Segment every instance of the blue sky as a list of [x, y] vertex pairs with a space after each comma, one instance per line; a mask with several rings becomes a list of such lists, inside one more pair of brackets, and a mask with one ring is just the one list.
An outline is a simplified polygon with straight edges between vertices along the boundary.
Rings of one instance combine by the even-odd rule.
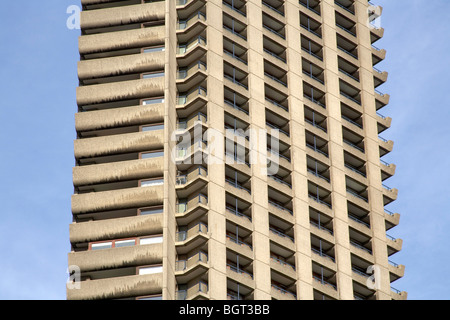
[[[75, 101], [75, 88], [77, 84], [77, 42], [79, 31], [66, 29], [67, 6], [80, 2], [76, 0], [57, 0], [35, 1], [5, 1], [0, 12], [1, 69], [0, 104], [0, 275], [0, 299], [65, 299], [67, 255], [70, 249], [68, 229], [71, 222], [70, 197], [73, 191], [72, 182]], [[448, 62], [450, 49], [450, 25], [446, 23], [450, 6], [449, 0], [372, 0], [384, 7], [381, 23], [386, 30], [385, 35], [376, 45], [387, 50], [387, 58], [376, 67], [389, 71], [389, 80], [379, 90], [391, 94], [391, 103], [380, 112], [393, 118], [392, 127], [381, 135], [395, 141], [394, 151], [384, 159], [397, 165], [396, 175], [385, 183], [399, 189], [399, 199], [387, 208], [401, 214], [401, 224], [388, 233], [404, 240], [403, 250], [390, 259], [406, 266], [405, 277], [393, 284], [395, 288], [408, 291], [410, 299], [450, 299], [450, 281], [442, 271], [450, 262], [448, 245], [450, 225], [449, 204], [450, 160], [448, 151], [450, 110], [450, 66]]]

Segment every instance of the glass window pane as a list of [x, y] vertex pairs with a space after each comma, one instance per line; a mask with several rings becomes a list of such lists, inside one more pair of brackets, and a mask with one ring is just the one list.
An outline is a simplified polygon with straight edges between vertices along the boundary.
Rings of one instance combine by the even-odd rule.
[[135, 240], [119, 240], [121, 241], [116, 241], [115, 243], [115, 247], [123, 247], [134, 246], [136, 242]]
[[105, 242], [103, 243], [95, 243], [91, 245], [91, 249], [94, 250], [98, 250], [103, 249], [112, 248], [112, 242]]
[[149, 209], [141, 210], [141, 215], [145, 215], [156, 214], [163, 213], [163, 208], [157, 208], [153, 209]]
[[162, 300], [162, 296], [154, 296], [150, 297], [139, 298], [136, 300]]
[[139, 275], [153, 274], [158, 273], [162, 273], [162, 266], [157, 266], [155, 267], [150, 267], [140, 268], [139, 271]]
[[141, 187], [145, 187], [152, 186], [162, 185], [164, 184], [164, 180], [162, 179], [158, 179], [156, 180], [152, 180], [142, 181], [141, 183]]
[[157, 73], [144, 74], [143, 76], [143, 79], [148, 79], [153, 78], [162, 77], [164, 76], [164, 72], [159, 72]]
[[150, 152], [148, 153], [143, 153], [141, 158], [144, 159], [154, 158], [158, 157], [162, 157], [164, 156], [164, 152]]
[[151, 131], [160, 130], [164, 129], [164, 125], [154, 125], [150, 126], [146, 126], [142, 127], [142, 131]]
[[163, 237], [161, 236], [159, 237], [154, 237], [144, 238], [140, 239], [140, 245], [154, 244], [158, 243], [162, 243], [163, 241]]
[[165, 99], [159, 98], [155, 99], [148, 99], [143, 101], [144, 106], [145, 105], [156, 104], [160, 103], [164, 103]]
[[159, 46], [157, 47], [153, 47], [144, 49], [144, 53], [155, 52], [165, 51], [165, 47], [163, 46]]

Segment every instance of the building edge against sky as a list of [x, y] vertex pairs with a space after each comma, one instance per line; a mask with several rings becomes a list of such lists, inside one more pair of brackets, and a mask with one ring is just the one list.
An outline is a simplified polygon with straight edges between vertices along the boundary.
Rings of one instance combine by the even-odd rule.
[[[395, 174], [395, 166], [381, 159], [393, 149], [393, 142], [379, 136], [390, 127], [391, 119], [382, 115], [382, 108], [388, 104], [390, 96], [375, 89], [387, 80], [387, 72], [375, 68], [385, 57], [386, 51], [375, 46], [385, 29], [372, 27], [368, 22], [369, 2], [362, 0], [187, 0], [162, 1], [132, 0], [118, 1], [82, 0], [79, 75], [77, 101], [74, 181], [75, 193], [72, 198], [73, 222], [70, 226], [71, 250], [68, 263], [75, 273], [76, 285], [67, 289], [67, 299], [278, 299], [282, 300], [333, 299], [406, 299], [407, 294], [394, 288], [391, 283], [403, 276], [405, 267], [392, 261], [392, 256], [402, 248], [402, 241], [385, 233], [399, 224], [400, 215], [389, 211], [384, 207], [397, 199], [397, 190], [387, 187], [383, 182]], [[245, 131], [258, 132], [259, 149], [253, 148], [254, 137], [242, 136]], [[278, 168], [275, 174], [267, 172], [272, 167]], [[212, 131], [216, 140], [206, 139]]]

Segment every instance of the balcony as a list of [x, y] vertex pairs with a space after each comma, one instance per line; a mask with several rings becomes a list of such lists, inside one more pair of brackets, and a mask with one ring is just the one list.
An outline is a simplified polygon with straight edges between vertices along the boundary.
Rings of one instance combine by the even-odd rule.
[[[284, 4], [283, 1], [277, 0], [262, 0], [262, 3], [265, 7], [271, 9], [270, 14], [274, 14], [275, 13], [276, 18], [279, 19], [285, 16]], [[265, 12], [269, 12], [265, 10], [265, 9], [263, 6], [263, 11]]]
[[200, 222], [188, 228], [186, 227], [176, 233], [175, 240], [176, 250], [178, 254], [186, 254], [199, 247], [206, 244], [206, 243], [209, 238], [208, 231], [208, 227], [204, 222]]
[[246, 17], [246, 2], [242, 0], [223, 0], [223, 4], [227, 7], [245, 17]]
[[177, 75], [177, 88], [179, 92], [183, 92], [187, 91], [191, 88], [199, 85], [206, 79], [207, 75], [207, 64], [201, 61], [198, 61], [193, 64], [187, 67], [183, 68], [179, 68]]
[[186, 225], [190, 222], [195, 220], [204, 215], [208, 210], [208, 199], [206, 195], [202, 193], [196, 195], [186, 199], [179, 199], [179, 200], [176, 206], [176, 211], [175, 216], [180, 226], [181, 225]]
[[132, 30], [128, 30], [88, 35], [84, 35], [79, 38], [79, 51], [81, 55], [84, 55], [96, 53], [104, 53], [113, 51], [124, 50], [135, 48], [139, 48], [164, 44], [165, 32], [165, 26], [153, 26], [155, 27], [141, 28]]
[[207, 19], [206, 18], [206, 14], [201, 11], [198, 11], [186, 19], [179, 19], [177, 27], [177, 36], [179, 43], [184, 43], [188, 41], [192, 36], [197, 35], [202, 32], [206, 28], [207, 24], [206, 23]]
[[[104, 8], [98, 5], [95, 9], [88, 9], [81, 12], [80, 26], [82, 30], [94, 29], [91, 31], [99, 32], [114, 31], [118, 29], [116, 27], [123, 25], [139, 24], [151, 21], [157, 21], [164, 20], [165, 16], [165, 8], [164, 3], [158, 2], [148, 3], [130, 5], [124, 5], [116, 7]], [[104, 28], [100, 30], [99, 28]]]
[[197, 111], [206, 105], [207, 101], [207, 90], [203, 87], [203, 83], [199, 86], [190, 91], [179, 94], [176, 107], [177, 109], [177, 113], [180, 118], [185, 118]]
[[[150, 295], [161, 294], [163, 283], [163, 277], [162, 273], [156, 273], [154, 274], [130, 275], [119, 277], [99, 279], [92, 279], [88, 281], [84, 281], [80, 282], [81, 288], [78, 290], [73, 290], [67, 289], [67, 300], [85, 300], [108, 299], [116, 299]], [[136, 273], [135, 268], [131, 272]]]
[[271, 294], [274, 299], [279, 300], [297, 300], [297, 298], [296, 294], [286, 289], [281, 287], [280, 285], [272, 284], [271, 287]]
[[345, 12], [351, 14], [351, 15], [355, 15], [355, 8], [354, 1], [350, 0], [335, 0], [334, 2], [337, 6], [340, 10], [341, 9], [345, 10]]
[[299, 4], [300, 4], [314, 13], [318, 16], [320, 16], [321, 15], [320, 0], [299, 0]]
[[207, 272], [209, 267], [208, 264], [208, 255], [204, 252], [199, 250], [199, 252], [189, 256], [189, 258], [175, 261], [175, 274], [178, 283], [187, 283], [203, 275]]
[[187, 289], [179, 289], [175, 292], [176, 294], [176, 300], [205, 300], [209, 299], [208, 289], [208, 285], [205, 281], [201, 280], [188, 287]]
[[177, 61], [179, 66], [187, 66], [192, 64], [195, 62], [200, 60], [202, 56], [206, 53], [207, 40], [202, 36], [198, 36], [187, 42], [179, 44], [176, 52], [177, 56]]

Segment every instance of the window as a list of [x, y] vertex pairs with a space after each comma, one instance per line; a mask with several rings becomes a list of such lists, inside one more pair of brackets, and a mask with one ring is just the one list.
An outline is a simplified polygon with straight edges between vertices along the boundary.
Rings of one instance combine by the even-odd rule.
[[155, 46], [153, 47], [146, 48], [142, 51], [145, 53], [157, 52], [161, 52], [165, 51], [165, 47], [163, 46]]
[[164, 125], [162, 124], [158, 124], [160, 125], [153, 125], [143, 126], [142, 129], [143, 132], [150, 131], [162, 130], [164, 129]]
[[164, 183], [164, 179], [155, 179], [151, 180], [145, 180], [140, 182], [140, 186], [143, 187], [155, 186], [159, 185], [163, 185]]
[[154, 274], [158, 273], [162, 273], [163, 271], [162, 266], [153, 266], [149, 267], [140, 267], [139, 270], [138, 274], [141, 275]]
[[164, 103], [165, 101], [165, 99], [163, 98], [151, 98], [153, 99], [149, 99], [143, 100], [142, 104], [145, 105], [155, 104]]
[[141, 155], [141, 159], [148, 159], [153, 158], [162, 157], [164, 156], [164, 152], [162, 151], [160, 152], [154, 152], [142, 153]]
[[155, 244], [164, 242], [163, 241], [163, 236], [154, 236], [156, 237], [152, 237], [142, 238], [140, 240], [140, 245]]
[[136, 244], [136, 240], [132, 239], [134, 240], [123, 240], [117, 241], [116, 240], [115, 245], [116, 249], [118, 247], [123, 247], [134, 246]]
[[91, 250], [96, 250], [112, 248], [113, 242], [104, 242], [102, 243], [95, 243], [91, 245]]
[[143, 79], [148, 79], [160, 77], [164, 77], [164, 72], [153, 72], [155, 73], [151, 73], [143, 74]]
[[141, 297], [136, 298], [136, 300], [162, 300], [162, 295], [157, 295], [153, 296]]
[[140, 210], [140, 215], [145, 215], [158, 214], [163, 213], [163, 208], [161, 207], [157, 207], [159, 208], [149, 208]]

